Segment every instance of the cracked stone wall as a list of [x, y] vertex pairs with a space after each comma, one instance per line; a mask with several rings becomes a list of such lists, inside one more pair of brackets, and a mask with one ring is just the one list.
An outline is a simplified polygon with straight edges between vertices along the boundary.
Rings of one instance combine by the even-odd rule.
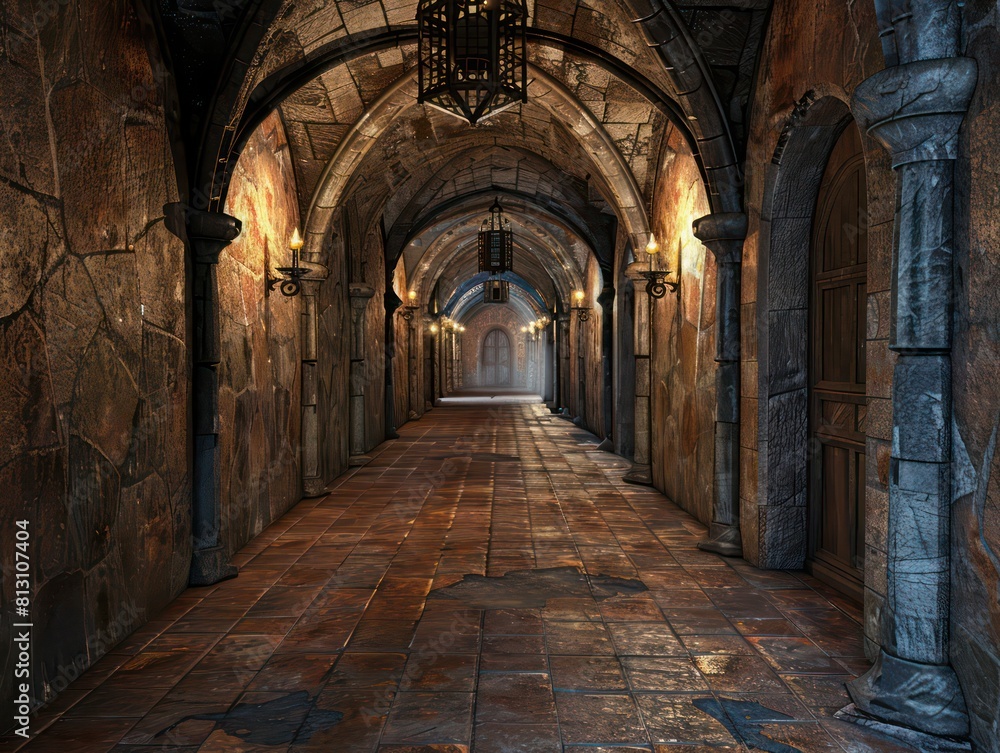
[[[693, 236], [692, 222], [710, 212], [695, 160], [680, 135], [673, 129], [661, 155], [651, 222], [661, 250], [656, 263], [659, 269], [680, 270], [680, 291], [676, 295], [668, 291], [664, 298], [652, 303], [651, 373], [652, 418], [651, 449], [654, 482], [669, 498], [706, 524], [710, 522], [713, 490], [715, 410], [715, 340], [716, 268], [713, 255]], [[640, 249], [638, 260], [646, 262], [650, 256]], [[646, 295], [643, 285], [639, 286], [636, 295]], [[679, 279], [675, 272], [669, 279]]]
[[[0, 455], [0, 482], [6, 492], [0, 510], [0, 550], [4, 575], [0, 598], [0, 635], [10, 635], [15, 520], [30, 521], [34, 636], [33, 696], [46, 700], [185, 588], [190, 560], [190, 499], [188, 453], [188, 384], [183, 244], [164, 229], [161, 206], [178, 198], [159, 87], [129, 4], [69, 0], [38, 14], [34, 3], [6, 3], [0, 14], [2, 33], [0, 111], [0, 247], [5, 269], [0, 288]], [[0, 650], [0, 704], [9, 709], [13, 696], [13, 661], [7, 641]]]
[[995, 1], [975, 0], [966, 4], [964, 52], [979, 63], [979, 84], [964, 126], [956, 171], [958, 199], [956, 237], [955, 346], [953, 357], [955, 511], [953, 529], [952, 655], [970, 709], [977, 750], [1000, 752], [1000, 453], [995, 452], [1000, 426], [1000, 383], [996, 378], [996, 365], [1000, 359], [1000, 267], [997, 250], [1000, 246], [1000, 179], [996, 159], [1000, 135], [1000, 11]]
[[227, 549], [234, 553], [301, 498], [299, 461], [301, 426], [300, 298], [287, 298], [276, 290], [265, 296], [265, 267], [276, 277], [275, 267], [291, 266], [290, 237], [299, 223], [298, 199], [288, 144], [280, 118], [272, 113], [252, 135], [237, 164], [225, 211], [243, 222], [242, 234], [221, 253], [218, 269], [222, 354], [219, 370], [220, 389], [222, 536]]

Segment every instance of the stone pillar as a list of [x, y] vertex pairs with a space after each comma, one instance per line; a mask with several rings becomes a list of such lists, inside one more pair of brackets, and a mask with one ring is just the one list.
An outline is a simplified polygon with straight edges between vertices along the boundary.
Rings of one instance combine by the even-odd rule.
[[[949, 660], [951, 474], [951, 379], [954, 195], [954, 161], [957, 156], [959, 131], [976, 84], [976, 62], [970, 58], [944, 57], [905, 63], [888, 68], [862, 83], [854, 92], [853, 109], [860, 125], [890, 151], [898, 178], [895, 224], [894, 275], [890, 348], [898, 354], [893, 381], [893, 441], [889, 473], [887, 596], [882, 613], [880, 654], [872, 670], [848, 686], [856, 707], [867, 717], [931, 734], [962, 738], [969, 734], [969, 721], [962, 691]], [[917, 23], [934, 9], [915, 8], [913, 18], [901, 15], [896, 21]], [[939, 35], [937, 16], [926, 33]]]
[[364, 465], [371, 460], [366, 454], [366, 432], [365, 387], [367, 383], [366, 364], [366, 310], [370, 301], [375, 296], [375, 290], [371, 286], [360, 283], [352, 283], [349, 288], [352, 318], [349, 405], [350, 424], [349, 431], [349, 466], [356, 467]]
[[615, 326], [614, 313], [616, 290], [612, 285], [606, 284], [598, 297], [597, 301], [601, 308], [602, 316], [601, 344], [602, 386], [602, 418], [604, 437], [599, 449], [614, 453], [613, 429], [614, 423], [614, 330]]
[[220, 434], [218, 366], [221, 360], [220, 319], [217, 270], [219, 255], [241, 232], [241, 221], [226, 214], [194, 210], [177, 202], [164, 207], [166, 228], [185, 242], [191, 257], [193, 272], [192, 338], [191, 347], [193, 436], [194, 450], [192, 476], [192, 526], [193, 552], [189, 583], [194, 586], [206, 586], [237, 576], [237, 568], [231, 564], [221, 539]]
[[634, 306], [635, 405], [634, 412], [634, 459], [632, 468], [624, 477], [624, 481], [637, 485], [652, 486], [651, 455], [651, 353], [652, 309], [650, 296], [644, 293], [646, 280], [640, 274], [648, 269], [648, 263], [634, 262], [625, 269], [626, 277], [632, 281], [635, 289]]
[[391, 280], [387, 280], [387, 291], [384, 295], [385, 329], [385, 359], [384, 372], [385, 394], [385, 436], [387, 440], [398, 439], [396, 413], [394, 368], [395, 370], [396, 344], [395, 313], [402, 305], [402, 301], [391, 287]]
[[708, 540], [699, 543], [699, 548], [726, 556], [738, 557], [742, 555], [739, 484], [740, 466], [740, 449], [741, 289], [741, 268], [743, 244], [747, 233], [747, 216], [741, 213], [718, 213], [701, 218], [694, 223], [694, 234], [714, 254], [717, 265], [716, 338], [716, 408], [713, 511]]
[[569, 373], [569, 330], [570, 314], [556, 311], [553, 322], [554, 334], [555, 384], [554, 412], [562, 414], [567, 408], [566, 379]]
[[408, 365], [409, 409], [408, 420], [413, 421], [419, 419], [423, 408], [420, 388], [422, 373], [420, 369], [422, 349], [422, 326], [420, 318], [411, 310], [409, 314], [407, 334], [408, 338]]
[[321, 286], [328, 273], [327, 268], [310, 264], [310, 278], [302, 281], [301, 332], [302, 336], [301, 421], [303, 492], [305, 497], [324, 496], [327, 483], [321, 469], [321, 443], [318, 411], [319, 397], [318, 350], [318, 304], [317, 297]]

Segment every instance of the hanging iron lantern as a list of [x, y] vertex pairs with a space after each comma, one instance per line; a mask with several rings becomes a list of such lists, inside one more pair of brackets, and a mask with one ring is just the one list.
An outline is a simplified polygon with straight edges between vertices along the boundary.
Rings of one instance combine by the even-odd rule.
[[513, 235], [510, 222], [505, 216], [498, 197], [490, 209], [490, 217], [483, 222], [478, 238], [479, 254], [479, 270], [493, 275], [497, 275], [513, 271]]
[[422, 0], [418, 8], [419, 42], [419, 103], [426, 103], [466, 119], [473, 125], [483, 118], [517, 103], [527, 101], [527, 71], [526, 44], [527, 12], [525, 0]]
[[505, 304], [509, 302], [510, 296], [510, 283], [498, 277], [491, 277], [484, 285], [484, 303], [489, 304]]

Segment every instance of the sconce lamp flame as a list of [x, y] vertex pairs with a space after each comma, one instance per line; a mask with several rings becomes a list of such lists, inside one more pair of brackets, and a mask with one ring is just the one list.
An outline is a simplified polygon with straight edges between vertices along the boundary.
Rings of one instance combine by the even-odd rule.
[[640, 273], [647, 282], [645, 290], [652, 299], [657, 300], [664, 298], [668, 290], [675, 293], [679, 290], [679, 281], [669, 281], [670, 270], [658, 270], [654, 268], [654, 259], [661, 249], [653, 233], [651, 234], [646, 250], [650, 257], [649, 270]]
[[410, 290], [407, 295], [409, 302], [409, 306], [402, 307], [401, 314], [403, 319], [407, 322], [412, 322], [415, 317], [416, 312], [419, 310], [419, 306], [416, 305], [418, 294], [416, 290]]
[[429, 329], [432, 334], [438, 334], [440, 330], [439, 326], [436, 324], [431, 324]]
[[651, 234], [645, 250], [649, 255], [653, 256], [659, 253], [660, 247], [656, 239], [655, 234]]
[[300, 266], [300, 252], [304, 245], [304, 241], [299, 231], [296, 227], [288, 244], [292, 252], [292, 265], [288, 267], [279, 267], [275, 270], [282, 276], [277, 278], [271, 277], [269, 262], [265, 259], [265, 292], [267, 296], [280, 284], [280, 291], [286, 297], [296, 297], [301, 291], [302, 281], [308, 277], [309, 269]]
[[577, 312], [579, 321], [584, 322], [589, 321], [590, 317], [590, 307], [584, 306], [585, 294], [581, 289], [574, 292], [573, 297], [576, 304], [572, 309]]

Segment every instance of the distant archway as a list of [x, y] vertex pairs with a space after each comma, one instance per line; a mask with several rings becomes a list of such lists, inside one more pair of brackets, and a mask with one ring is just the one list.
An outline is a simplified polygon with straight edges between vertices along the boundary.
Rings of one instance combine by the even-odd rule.
[[495, 328], [488, 332], [483, 341], [480, 363], [480, 384], [484, 387], [510, 387], [512, 383], [513, 359], [510, 338], [506, 331], [500, 328]]

